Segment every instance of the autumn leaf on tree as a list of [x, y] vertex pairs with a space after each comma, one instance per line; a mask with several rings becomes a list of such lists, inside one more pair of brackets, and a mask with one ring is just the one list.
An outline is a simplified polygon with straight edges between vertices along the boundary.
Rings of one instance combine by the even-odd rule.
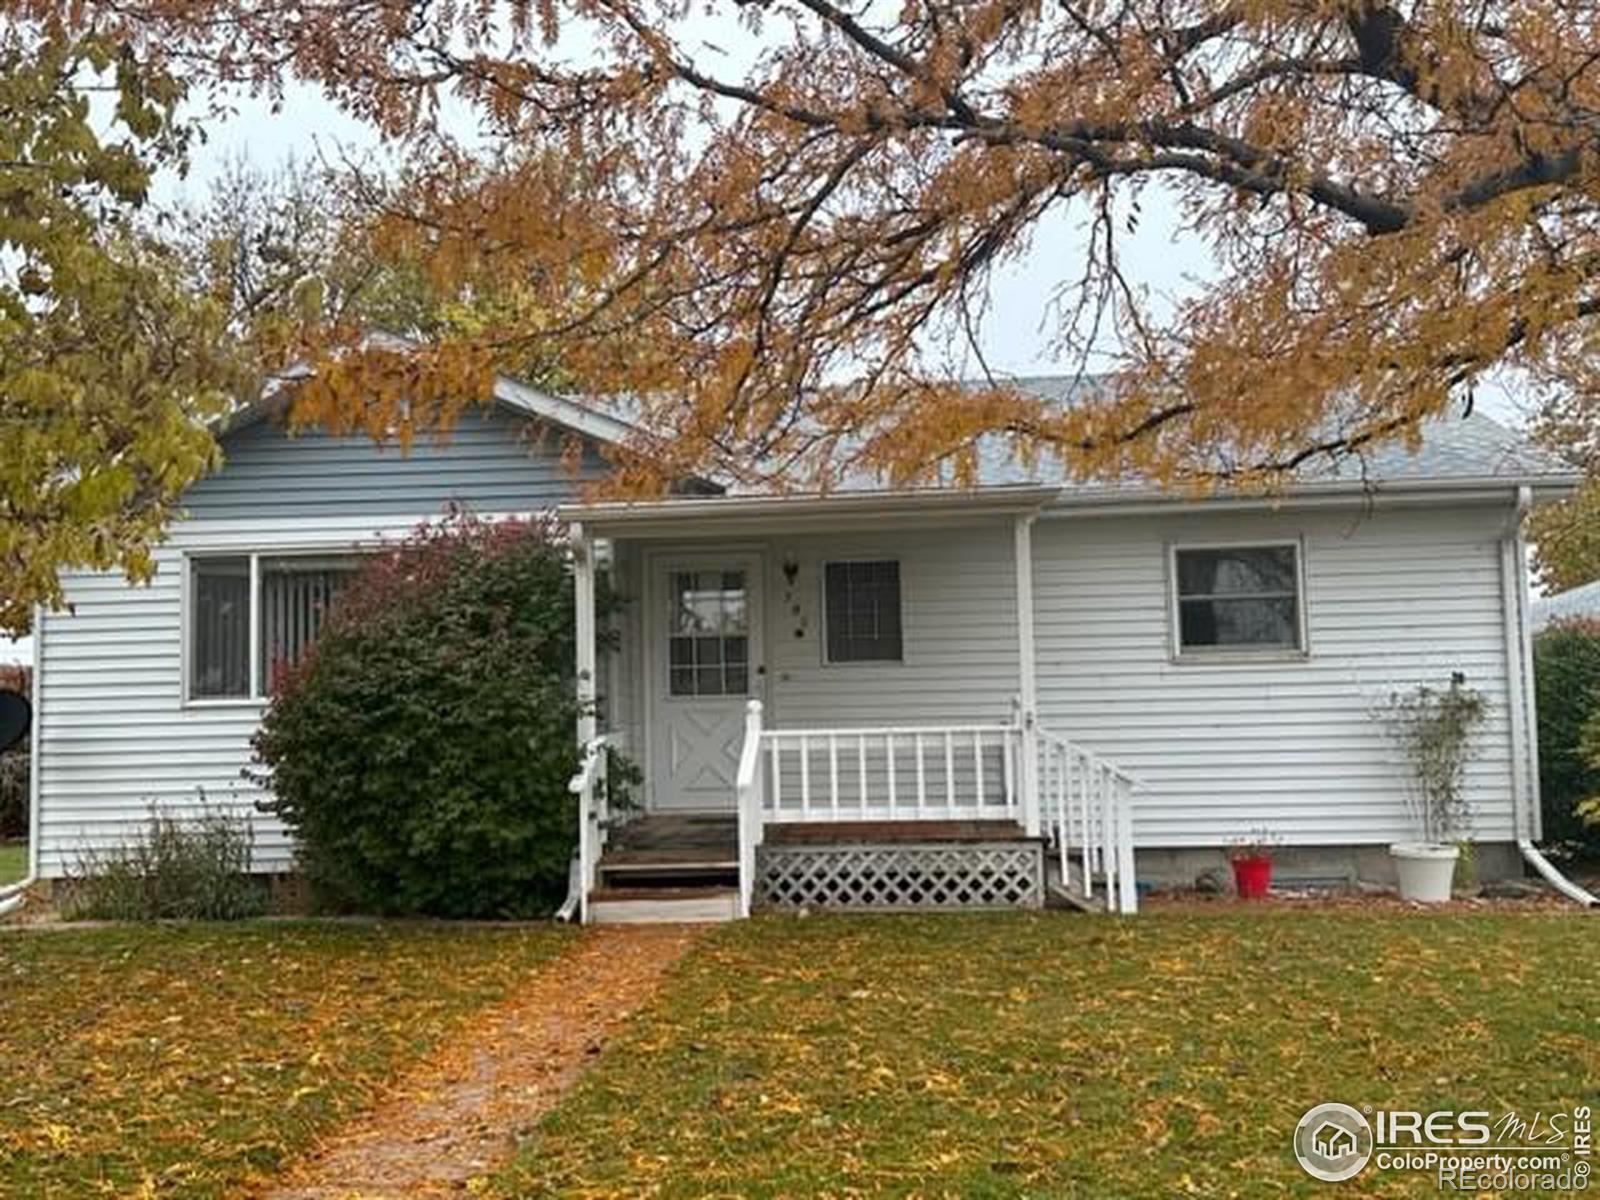
[[1534, 563], [1539, 582], [1551, 591], [1563, 591], [1600, 578], [1600, 415], [1594, 402], [1592, 385], [1581, 389], [1562, 389], [1542, 398], [1532, 430], [1536, 440], [1563, 455], [1583, 470], [1587, 479], [1573, 495], [1534, 510], [1528, 529], [1536, 544]]
[[[676, 0], [555, 0], [539, 5], [310, 4], [301, 0], [152, 1], [88, 18], [209, 79], [270, 90], [309, 79], [404, 150], [400, 181], [353, 178], [355, 192], [370, 188], [372, 243], [421, 262], [437, 287], [472, 280], [514, 296], [461, 338], [482, 359], [538, 353], [575, 387], [630, 398], [657, 451], [655, 483], [707, 462], [764, 481], [836, 479], [843, 460], [897, 482], [970, 475], [974, 436], [996, 434], [1020, 454], [1060, 457], [1075, 474], [1269, 483], [1302, 464], [1357, 452], [1378, 439], [1407, 439], [1488, 373], [1511, 367], [1572, 394], [1587, 395], [1596, 312], [1600, 13], [1562, 3], [1390, 4], [1374, 0], [1144, 0], [1024, 5], [998, 0], [842, 7], [829, 0], [684, 5]], [[1088, 222], [1087, 251], [1061, 266], [1061, 318], [1045, 335], [1065, 362], [1101, 353], [1116, 373], [1070, 406], [1052, 405], [999, 382], [952, 385], [996, 268], [1025, 255], [1047, 216], [1064, 210]], [[1171, 312], [1154, 305], [1126, 274], [1121, 238], [1141, 201], [1160, 195], [1179, 213], [1180, 235], [1209, 246], [1220, 271]], [[366, 402], [354, 390], [325, 387], [310, 407], [325, 418]], [[475, 128], [471, 147], [454, 138], [441, 113], [466, 109]], [[33, 11], [73, 16], [80, 6], [33, 0]]]
[[[618, 488], [643, 493], [708, 467], [757, 484], [830, 486], [863, 469], [891, 483], [972, 479], [978, 438], [998, 440], [1023, 461], [1058, 458], [1073, 475], [1260, 486], [1394, 438], [1415, 444], [1426, 420], [1506, 370], [1549, 390], [1590, 428], [1595, 354], [1600, 11], [1550, 0], [1437, 5], [1366, 0], [1078, 0], [1042, 7], [992, 0], [841, 7], [829, 0], [711, 3], [641, 0], [419, 6], [392, 0], [333, 6], [304, 0], [152, 0], [117, 6], [22, 0], [6, 6], [4, 177], [17, 197], [7, 238], [6, 398], [12, 495], [0, 557], [11, 625], [34, 599], [56, 600], [58, 563], [144, 569], [149, 538], [211, 451], [194, 417], [221, 396], [209, 331], [230, 325], [215, 292], [172, 277], [162, 245], [126, 232], [154, 168], [182, 161], [180, 99], [312, 82], [388, 141], [395, 172], [342, 172], [339, 254], [394, 270], [427, 301], [422, 349], [360, 353], [374, 313], [328, 303], [327, 278], [253, 324], [243, 343], [256, 373], [294, 357], [317, 368], [289, 415], [337, 430], [408, 431], [418, 418], [445, 424], [484, 391], [491, 369], [529, 370], [565, 389], [624, 399], [649, 454], [619, 463]], [[1059, 263], [1060, 302], [1042, 340], [1059, 361], [1107, 371], [1065, 405], [986, 376], [977, 333], [997, 270], [1041, 249], [1033, 241], [1062, 213], [1083, 220], [1085, 247]], [[1125, 233], [1157, 200], [1219, 269], [1170, 307], [1154, 302], [1128, 270]], [[97, 136], [76, 88], [87, 75], [115, 81], [120, 138]]]
[[[0, 28], [0, 258], [6, 265], [0, 277], [0, 631], [24, 632], [35, 603], [60, 603], [59, 567], [120, 568], [136, 579], [150, 572], [150, 546], [172, 513], [179, 494], [210, 462], [214, 447], [207, 423], [221, 411], [231, 370], [222, 353], [218, 309], [183, 288], [167, 251], [136, 229], [133, 218], [144, 203], [153, 170], [182, 155], [185, 129], [174, 117], [184, 89], [174, 76], [136, 60], [116, 38], [24, 23]], [[109, 128], [90, 109], [91, 87], [115, 98]]]

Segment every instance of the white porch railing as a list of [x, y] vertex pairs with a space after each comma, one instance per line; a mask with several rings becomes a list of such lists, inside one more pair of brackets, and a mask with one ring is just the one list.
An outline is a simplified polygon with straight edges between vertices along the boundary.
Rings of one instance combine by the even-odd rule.
[[1058, 859], [1063, 884], [1071, 880], [1075, 869], [1079, 872], [1078, 889], [1088, 899], [1102, 898], [1108, 911], [1131, 914], [1137, 911], [1137, 892], [1133, 853], [1132, 810], [1137, 782], [1129, 773], [1060, 736], [1043, 729], [1037, 731], [1040, 757], [1039, 780], [1045, 825]]
[[598, 882], [598, 865], [608, 839], [610, 826], [607, 735], [600, 735], [590, 740], [584, 747], [579, 769], [569, 783], [569, 789], [578, 799], [579, 845], [578, 851], [581, 894], [578, 901], [579, 923], [587, 923], [590, 893]]
[[1018, 764], [1022, 730], [1010, 724], [801, 730], [764, 729], [759, 736], [768, 767], [763, 812], [768, 823], [799, 822], [1021, 819]]
[[[1107, 911], [1134, 913], [1137, 908], [1132, 841], [1132, 807], [1136, 782], [1127, 772], [1062, 737], [1019, 720], [1005, 724], [780, 730], [764, 728], [760, 701], [749, 702], [736, 782], [739, 843], [741, 912], [748, 913], [753, 897], [757, 852], [769, 824], [812, 822], [953, 820], [1011, 820], [1026, 826], [1034, 814], [1058, 857], [1064, 884], [1072, 882], [1075, 867], [1083, 895], [1104, 900]], [[1037, 770], [1024, 770], [1025, 758], [1037, 746]]]

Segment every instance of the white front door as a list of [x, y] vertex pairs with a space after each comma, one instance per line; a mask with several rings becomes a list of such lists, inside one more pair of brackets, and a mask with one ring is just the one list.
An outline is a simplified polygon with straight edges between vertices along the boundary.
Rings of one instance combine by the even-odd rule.
[[650, 617], [657, 635], [652, 638], [652, 721], [648, 789], [652, 809], [688, 811], [733, 811], [747, 700], [760, 693], [762, 667], [760, 628], [760, 559], [753, 555], [666, 557], [655, 564]]

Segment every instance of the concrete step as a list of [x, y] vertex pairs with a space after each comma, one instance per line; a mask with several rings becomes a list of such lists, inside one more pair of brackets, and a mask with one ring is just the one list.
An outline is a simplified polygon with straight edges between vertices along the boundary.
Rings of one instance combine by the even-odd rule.
[[589, 921], [595, 924], [632, 924], [713, 923], [736, 919], [739, 914], [739, 895], [737, 887], [608, 887], [593, 890], [588, 897]]

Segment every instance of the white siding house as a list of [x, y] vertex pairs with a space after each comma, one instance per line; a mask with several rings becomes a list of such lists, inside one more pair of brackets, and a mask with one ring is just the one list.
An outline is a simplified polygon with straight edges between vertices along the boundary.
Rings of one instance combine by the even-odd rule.
[[[1397, 787], [1399, 763], [1374, 714], [1392, 692], [1420, 683], [1440, 684], [1457, 670], [1488, 699], [1488, 714], [1467, 779], [1481, 839], [1508, 842], [1514, 833], [1510, 712], [1525, 701], [1510, 685], [1500, 553], [1514, 503], [1509, 494], [1499, 502], [1365, 511], [1355, 508], [1141, 518], [1129, 516], [1041, 521], [1035, 535], [1040, 707], [1043, 722], [1067, 730], [1139, 775], [1146, 785], [1134, 822], [1140, 846], [1207, 847], [1266, 828], [1291, 845], [1388, 844], [1409, 835]], [[1169, 547], [1283, 542], [1298, 544], [1302, 555], [1306, 649], [1277, 658], [1187, 659], [1172, 648]]]
[[[625, 431], [574, 405], [517, 388], [495, 411], [404, 457], [360, 441], [287, 436], [266, 422], [232, 435], [222, 470], [196, 487], [147, 588], [87, 573], [68, 579], [70, 608], [38, 622], [37, 874], [59, 878], [85, 853], [126, 839], [153, 803], [181, 811], [206, 798], [252, 812], [257, 795], [242, 778], [266, 667], [252, 649], [249, 695], [196, 696], [194, 563], [211, 555], [247, 563], [253, 585], [279, 556], [341, 553], [402, 532], [454, 502], [493, 515], [557, 507], [574, 525], [582, 629], [587, 585], [605, 567], [624, 598], [618, 654], [579, 666], [602, 707], [578, 734], [605, 733], [645, 769], [645, 806], [656, 814], [735, 817], [750, 794], [768, 822], [921, 820], [982, 826], [983, 854], [1009, 853], [991, 837], [998, 814], [1020, 834], [1081, 850], [1084, 875], [1117, 874], [1131, 904], [1134, 879], [1190, 875], [1230, 841], [1264, 829], [1306, 858], [1307, 874], [1355, 874], [1374, 865], [1366, 851], [1408, 836], [1404, 771], [1374, 712], [1392, 692], [1461, 672], [1490, 702], [1468, 778], [1479, 841], [1491, 846], [1538, 833], [1521, 518], [1531, 500], [1571, 489], [1573, 475], [1479, 416], [1431, 427], [1420, 456], [1386, 450], [1348, 479], [1335, 472], [1297, 482], [1272, 499], [1175, 497], [1137, 486], [1086, 489], [996, 460], [977, 489], [771, 497], [703, 494], [648, 503], [578, 502], [579, 485], [604, 473], [603, 443]], [[293, 848], [271, 819], [255, 817], [258, 870], [290, 870]], [[578, 474], [565, 469], [551, 427], [587, 439]], [[596, 832], [583, 863], [598, 880], [604, 835]], [[249, 644], [261, 646], [258, 599]]]
[[251, 757], [249, 743], [262, 711], [264, 667], [257, 661], [245, 696], [196, 696], [186, 626], [195, 606], [187, 568], [197, 560], [348, 555], [400, 537], [455, 504], [490, 516], [549, 511], [606, 468], [591, 444], [576, 474], [561, 461], [563, 435], [593, 436], [551, 423], [567, 409], [530, 407], [526, 389], [518, 389], [487, 413], [468, 412], [443, 443], [420, 438], [407, 455], [367, 440], [310, 433], [291, 437], [269, 420], [248, 424], [223, 440], [225, 465], [186, 496], [186, 513], [156, 552], [156, 577], [146, 586], [131, 586], [116, 573], [72, 572], [65, 579], [68, 609], [41, 614], [35, 630], [37, 757], [32, 845], [39, 878], [69, 875], [87, 854], [117, 847], [148, 820], [152, 806], [176, 816], [197, 813], [203, 802], [253, 814], [256, 867], [266, 873], [292, 869], [292, 848], [278, 822], [253, 811], [260, 792], [243, 777]]

